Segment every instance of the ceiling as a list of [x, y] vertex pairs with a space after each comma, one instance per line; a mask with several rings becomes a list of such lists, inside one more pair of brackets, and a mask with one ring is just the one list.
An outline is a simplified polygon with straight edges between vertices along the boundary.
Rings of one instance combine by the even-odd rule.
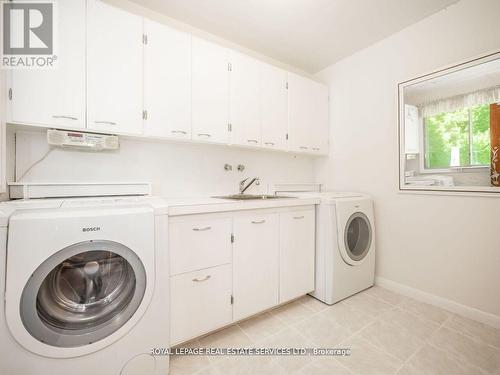
[[392, 34], [458, 1], [456, 0], [131, 0], [136, 3], [183, 22], [273, 58], [311, 73], [315, 73], [331, 64]]

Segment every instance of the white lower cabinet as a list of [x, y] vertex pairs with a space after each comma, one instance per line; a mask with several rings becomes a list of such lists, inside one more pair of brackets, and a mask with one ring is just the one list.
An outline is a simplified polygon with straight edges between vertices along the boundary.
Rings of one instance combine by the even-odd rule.
[[280, 213], [280, 278], [279, 282], [280, 286], [280, 295], [279, 302], [281, 303], [289, 301], [313, 291], [315, 286], [315, 211], [313, 207], [312, 209], [303, 209]]
[[315, 231], [315, 214], [314, 205], [285, 208], [278, 208], [211, 214], [172, 216], [169, 222], [169, 241], [171, 272], [171, 344], [176, 345], [306, 294], [314, 289]]
[[239, 320], [274, 306], [278, 304], [279, 274], [279, 232], [278, 213], [263, 214], [256, 213], [251, 215], [243, 215], [234, 219], [234, 230], [235, 240], [233, 248], [233, 267], [234, 319]]
[[232, 281], [232, 268], [231, 264], [220, 266], [178, 275], [171, 278], [171, 344], [175, 345], [228, 324], [232, 322], [232, 307], [231, 303]]

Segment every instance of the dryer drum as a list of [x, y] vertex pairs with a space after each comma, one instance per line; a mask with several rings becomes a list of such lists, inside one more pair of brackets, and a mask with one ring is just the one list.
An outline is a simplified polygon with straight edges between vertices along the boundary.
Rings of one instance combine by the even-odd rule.
[[21, 316], [24, 326], [33, 337], [47, 344], [60, 347], [71, 347], [89, 344], [108, 336], [125, 324], [139, 307], [145, 292], [146, 276], [142, 263], [132, 250], [120, 244], [110, 241], [91, 241], [70, 246], [60, 251], [40, 265], [24, 288], [21, 300]]
[[106, 322], [127, 306], [133, 295], [135, 287], [135, 275], [129, 263], [122, 257], [111, 252], [101, 251], [90, 251], [78, 254], [66, 260], [51, 271], [42, 283], [37, 296], [37, 310], [40, 317], [46, 324], [62, 329], [80, 329]]
[[361, 261], [368, 253], [371, 246], [372, 238], [372, 230], [370, 222], [367, 216], [360, 212], [355, 212], [348, 220], [345, 228], [344, 239], [345, 247], [350, 258], [355, 261]]

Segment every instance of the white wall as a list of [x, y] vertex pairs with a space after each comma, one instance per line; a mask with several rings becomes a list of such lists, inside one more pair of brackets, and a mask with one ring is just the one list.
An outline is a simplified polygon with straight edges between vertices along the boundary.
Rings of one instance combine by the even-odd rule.
[[[35, 166], [23, 177], [21, 181], [30, 182], [143, 181], [153, 182], [153, 194], [170, 197], [206, 196], [233, 193], [237, 193], [239, 180], [251, 176], [261, 177], [262, 184], [252, 192], [266, 192], [268, 183], [283, 182], [311, 182], [314, 177], [313, 158], [269, 151], [259, 151], [201, 144], [173, 143], [158, 141], [141, 141], [121, 138], [121, 149], [117, 152], [87, 152], [62, 149], [55, 149], [41, 162]], [[16, 173], [18, 180], [32, 164], [43, 157], [49, 149], [45, 132], [33, 132], [17, 131], [16, 136]], [[233, 171], [227, 173], [223, 168], [225, 163], [233, 164]], [[245, 172], [238, 172], [235, 166], [239, 164], [247, 166]]]
[[458, 3], [320, 72], [318, 76], [331, 84], [331, 153], [328, 160], [316, 162], [318, 180], [333, 188], [365, 191], [372, 194], [375, 200], [377, 241], [377, 276], [391, 280], [495, 315], [500, 316], [500, 198], [399, 194], [398, 187], [397, 106], [396, 86], [398, 82], [415, 77], [441, 67], [474, 57], [500, 48], [500, 2], [496, 0], [463, 0]]

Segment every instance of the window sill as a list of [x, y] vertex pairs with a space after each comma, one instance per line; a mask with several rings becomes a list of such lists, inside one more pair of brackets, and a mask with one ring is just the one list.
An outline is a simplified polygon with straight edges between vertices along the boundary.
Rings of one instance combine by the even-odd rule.
[[478, 197], [491, 197], [500, 198], [500, 187], [484, 186], [457, 186], [451, 187], [429, 186], [404, 186], [399, 188], [399, 193], [406, 194], [441, 195], [467, 196]]
[[469, 166], [467, 167], [455, 167], [447, 169], [424, 169], [420, 170], [420, 174], [435, 174], [456, 173], [460, 173], [465, 172], [463, 173], [471, 172], [488, 171], [490, 168], [490, 166]]

